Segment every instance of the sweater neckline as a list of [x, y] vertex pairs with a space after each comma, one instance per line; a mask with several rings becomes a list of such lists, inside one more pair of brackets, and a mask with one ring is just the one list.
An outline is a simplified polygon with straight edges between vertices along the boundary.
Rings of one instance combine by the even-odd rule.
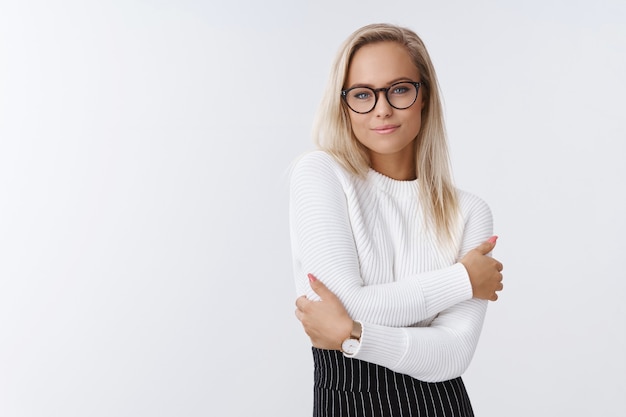
[[391, 195], [398, 197], [413, 197], [417, 196], [418, 190], [418, 180], [396, 180], [378, 172], [370, 168], [368, 172], [368, 177], [378, 188]]

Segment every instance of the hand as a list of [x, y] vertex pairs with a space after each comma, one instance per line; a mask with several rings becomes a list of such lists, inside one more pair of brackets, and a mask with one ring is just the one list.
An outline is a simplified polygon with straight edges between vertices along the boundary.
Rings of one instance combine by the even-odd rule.
[[311, 274], [308, 274], [312, 290], [321, 297], [321, 301], [313, 301], [309, 300], [304, 296], [299, 297], [296, 301], [296, 309], [295, 314], [302, 324], [305, 331], [310, 338], [314, 347], [322, 349], [337, 350], [341, 350], [341, 345], [344, 340], [349, 337], [352, 330], [353, 322], [340, 300], [323, 284]]
[[494, 236], [483, 243], [476, 248], [468, 252], [460, 261], [468, 271], [473, 292], [473, 297], [483, 299], [495, 301], [499, 298], [496, 292], [503, 290], [502, 277], [503, 264], [492, 258], [486, 255], [493, 250], [498, 236]]

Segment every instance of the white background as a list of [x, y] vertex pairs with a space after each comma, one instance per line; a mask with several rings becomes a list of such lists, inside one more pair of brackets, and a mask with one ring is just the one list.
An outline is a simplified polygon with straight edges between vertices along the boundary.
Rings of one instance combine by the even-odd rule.
[[622, 1], [313, 1], [215, 2], [187, 1], [0, 1], [0, 416], [305, 416], [311, 413], [312, 364], [308, 341], [293, 314], [294, 296], [288, 234], [286, 169], [297, 155], [312, 148], [309, 131], [334, 53], [348, 34], [364, 24], [383, 21], [409, 26], [425, 39], [436, 66], [444, 95], [456, 184], [484, 198], [492, 206], [499, 243], [494, 255], [505, 263], [505, 292], [491, 307], [478, 350], [465, 379], [477, 416], [626, 416], [625, 200], [626, 3]]

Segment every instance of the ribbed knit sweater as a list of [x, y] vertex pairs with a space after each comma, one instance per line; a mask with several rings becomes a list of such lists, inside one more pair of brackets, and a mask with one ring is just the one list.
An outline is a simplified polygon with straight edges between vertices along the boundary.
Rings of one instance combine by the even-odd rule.
[[340, 299], [351, 317], [361, 322], [363, 327], [360, 348], [352, 357], [379, 365], [426, 382], [444, 381], [460, 376], [469, 365], [477, 344], [486, 312], [487, 301], [472, 298], [472, 289], [466, 269], [458, 260], [492, 235], [492, 217], [488, 206], [480, 199], [466, 192], [458, 191], [461, 218], [456, 231], [455, 247], [443, 249], [425, 225], [417, 181], [397, 181], [372, 170], [363, 178], [347, 172], [326, 152], [314, 151], [299, 158], [292, 168], [290, 190], [290, 223], [295, 277], [297, 294], [313, 300], [320, 300], [309, 286], [307, 274], [312, 273]]

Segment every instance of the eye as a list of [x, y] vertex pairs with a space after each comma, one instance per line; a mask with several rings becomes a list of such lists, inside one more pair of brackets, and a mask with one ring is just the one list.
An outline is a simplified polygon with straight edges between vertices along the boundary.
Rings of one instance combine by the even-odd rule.
[[391, 90], [391, 94], [396, 95], [402, 95], [407, 93], [410, 91], [410, 87], [408, 85], [404, 84], [402, 85], [396, 86]]
[[351, 92], [351, 98], [357, 100], [367, 100], [372, 98], [372, 92], [368, 90], [364, 89], [356, 89]]

